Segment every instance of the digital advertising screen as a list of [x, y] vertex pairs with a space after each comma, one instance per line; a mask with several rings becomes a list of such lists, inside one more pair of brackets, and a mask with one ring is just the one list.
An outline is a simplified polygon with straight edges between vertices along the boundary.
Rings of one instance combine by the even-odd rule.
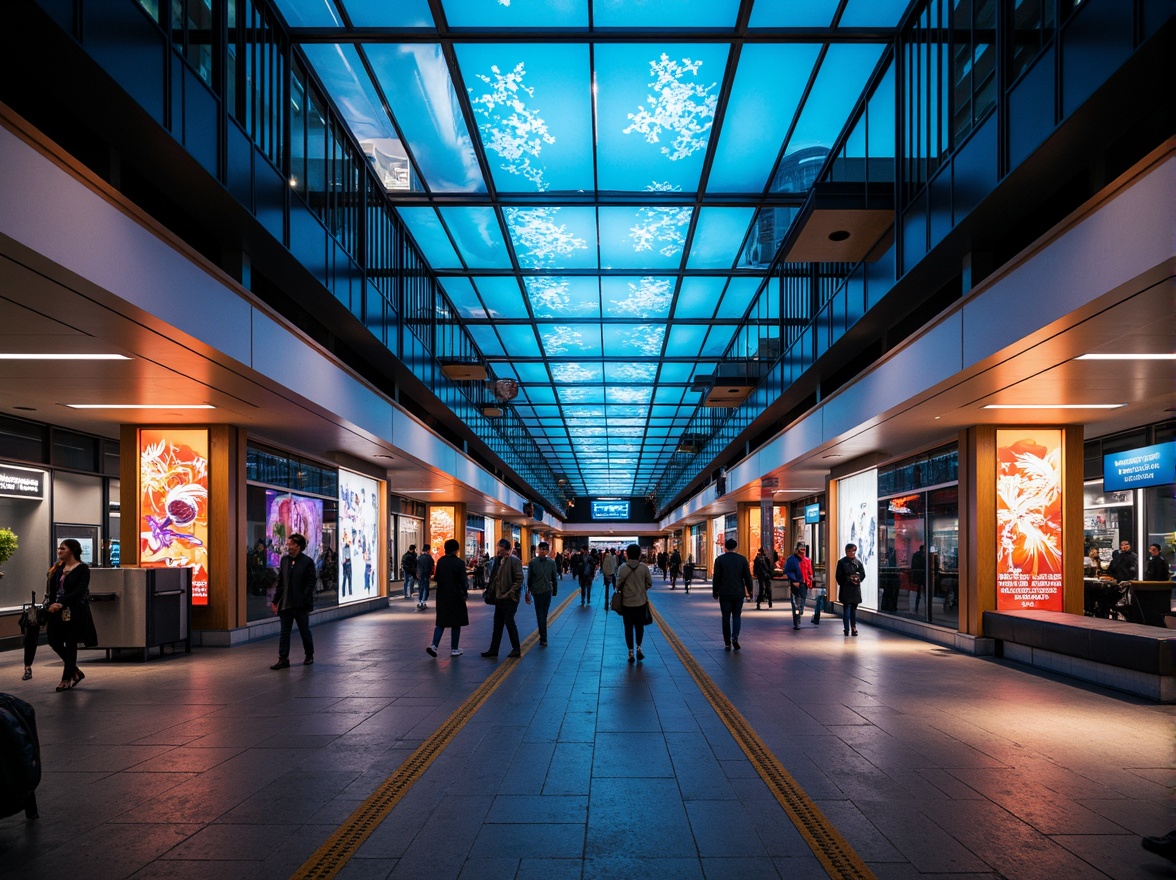
[[628, 520], [630, 516], [630, 500], [592, 500], [591, 505], [591, 519], [596, 520]]
[[313, 559], [317, 559], [322, 540], [324, 507], [322, 500], [277, 490], [266, 489], [266, 517], [265, 536], [267, 565], [275, 569], [279, 567], [281, 556], [285, 554], [287, 538], [293, 534], [302, 534], [308, 543], [304, 551]]
[[1062, 431], [1054, 429], [997, 430], [996, 492], [997, 542], [996, 550], [997, 610], [1063, 610], [1062, 499]]
[[838, 480], [838, 539], [836, 549], [839, 557], [847, 543], [857, 544], [857, 558], [865, 568], [867, 578], [860, 584], [864, 607], [878, 608], [877, 517], [877, 470], [872, 470]]
[[379, 567], [378, 523], [380, 518], [379, 481], [341, 469], [338, 476], [339, 495], [338, 516], [338, 566], [339, 604], [346, 604], [380, 594], [377, 574]]
[[1110, 492], [1176, 483], [1176, 440], [1164, 443], [1105, 455], [1103, 470], [1103, 492]]
[[172, 428], [139, 430], [139, 482], [140, 564], [144, 567], [192, 567], [192, 605], [206, 606], [209, 601], [208, 544], [208, 459], [209, 439], [208, 430]]

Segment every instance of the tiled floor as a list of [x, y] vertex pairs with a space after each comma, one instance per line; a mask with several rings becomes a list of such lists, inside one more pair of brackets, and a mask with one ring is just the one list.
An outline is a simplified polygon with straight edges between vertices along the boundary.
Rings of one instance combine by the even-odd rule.
[[[717, 610], [706, 589], [669, 592], [655, 579], [657, 609], [793, 775], [880, 878], [1156, 878], [1172, 876], [1167, 863], [1141, 849], [1138, 836], [1171, 830], [1176, 710], [862, 626], [860, 638], [845, 639], [837, 619], [793, 632], [787, 607], [744, 613], [743, 652], [723, 652]], [[433, 618], [396, 599], [389, 610], [316, 628], [316, 665], [304, 669], [296, 637], [292, 669], [272, 673], [276, 640], [137, 663], [84, 660], [88, 678], [75, 692], [55, 693], [60, 661], [42, 646], [32, 682], [21, 682], [19, 652], [0, 654], [0, 682], [37, 708], [45, 768], [38, 821], [0, 819], [0, 876], [7, 878], [284, 878], [290, 876], [320, 844], [484, 679], [495, 664], [478, 656], [489, 642], [490, 609], [473, 601], [461, 658], [425, 655]], [[550, 647], [531, 649], [514, 671], [343, 869], [342, 878], [448, 878], [818, 878], [824, 871], [656, 629], [648, 632], [644, 664], [627, 665], [620, 618], [602, 612], [599, 582], [593, 608], [581, 608], [576, 598], [552, 627]], [[534, 628], [534, 614], [526, 605], [517, 616], [524, 636]]]

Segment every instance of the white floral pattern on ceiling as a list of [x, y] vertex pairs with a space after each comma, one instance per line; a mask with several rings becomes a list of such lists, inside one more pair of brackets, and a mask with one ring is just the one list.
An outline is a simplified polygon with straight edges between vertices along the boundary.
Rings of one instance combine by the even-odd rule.
[[514, 242], [521, 259], [524, 253], [537, 265], [550, 264], [579, 250], [588, 250], [587, 242], [568, 231], [566, 226], [557, 223], [560, 207], [515, 208], [506, 208], [504, 212]]
[[624, 134], [641, 133], [649, 143], [660, 143], [663, 131], [672, 135], [671, 146], [661, 146], [660, 152], [673, 162], [685, 158], [707, 146], [718, 99], [715, 81], [707, 85], [686, 79], [698, 75], [703, 62], [685, 58], [680, 62], [662, 53], [659, 59], [649, 62], [651, 81], [648, 85], [652, 92], [647, 98], [649, 106], [641, 105], [635, 113], [627, 114], [631, 123], [623, 129]]
[[638, 282], [628, 282], [630, 293], [624, 300], [612, 300], [617, 315], [646, 318], [660, 316], [667, 313], [672, 299], [672, 291], [671, 278], [644, 277]]
[[512, 174], [521, 176], [530, 182], [542, 193], [548, 188], [542, 166], [531, 160], [538, 160], [544, 144], [554, 144], [556, 140], [538, 111], [527, 107], [524, 98], [533, 98], [534, 90], [523, 83], [526, 72], [524, 62], [519, 62], [512, 70], [503, 74], [498, 66], [491, 66], [491, 75], [477, 74], [478, 79], [491, 87], [490, 91], [474, 97], [474, 88], [470, 88], [472, 109], [483, 118], [478, 124], [485, 148], [499, 156], [502, 168]]

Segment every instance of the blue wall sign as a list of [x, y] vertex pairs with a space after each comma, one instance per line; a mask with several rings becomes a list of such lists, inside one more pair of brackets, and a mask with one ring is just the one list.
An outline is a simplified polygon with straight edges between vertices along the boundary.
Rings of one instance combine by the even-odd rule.
[[1176, 482], [1176, 441], [1104, 455], [1103, 492], [1116, 491], [1171, 484]]

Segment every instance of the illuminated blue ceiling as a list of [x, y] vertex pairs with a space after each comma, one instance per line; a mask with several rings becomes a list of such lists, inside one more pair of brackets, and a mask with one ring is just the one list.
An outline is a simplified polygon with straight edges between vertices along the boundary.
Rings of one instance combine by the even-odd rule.
[[[388, 194], [495, 377], [518, 379], [520, 394], [510, 404], [575, 494], [642, 495], [652, 490], [702, 402], [693, 380], [714, 373], [747, 322], [762, 322], [769, 337], [779, 308], [765, 306], [768, 267], [815, 174], [844, 131], [867, 85], [885, 67], [885, 50], [908, 4], [897, 0], [439, 0], [440, 22], [426, 0], [276, 0], [313, 70], [383, 178]], [[870, 126], [870, 156], [878, 156], [886, 126]], [[864, 136], [846, 142], [864, 156]]]

